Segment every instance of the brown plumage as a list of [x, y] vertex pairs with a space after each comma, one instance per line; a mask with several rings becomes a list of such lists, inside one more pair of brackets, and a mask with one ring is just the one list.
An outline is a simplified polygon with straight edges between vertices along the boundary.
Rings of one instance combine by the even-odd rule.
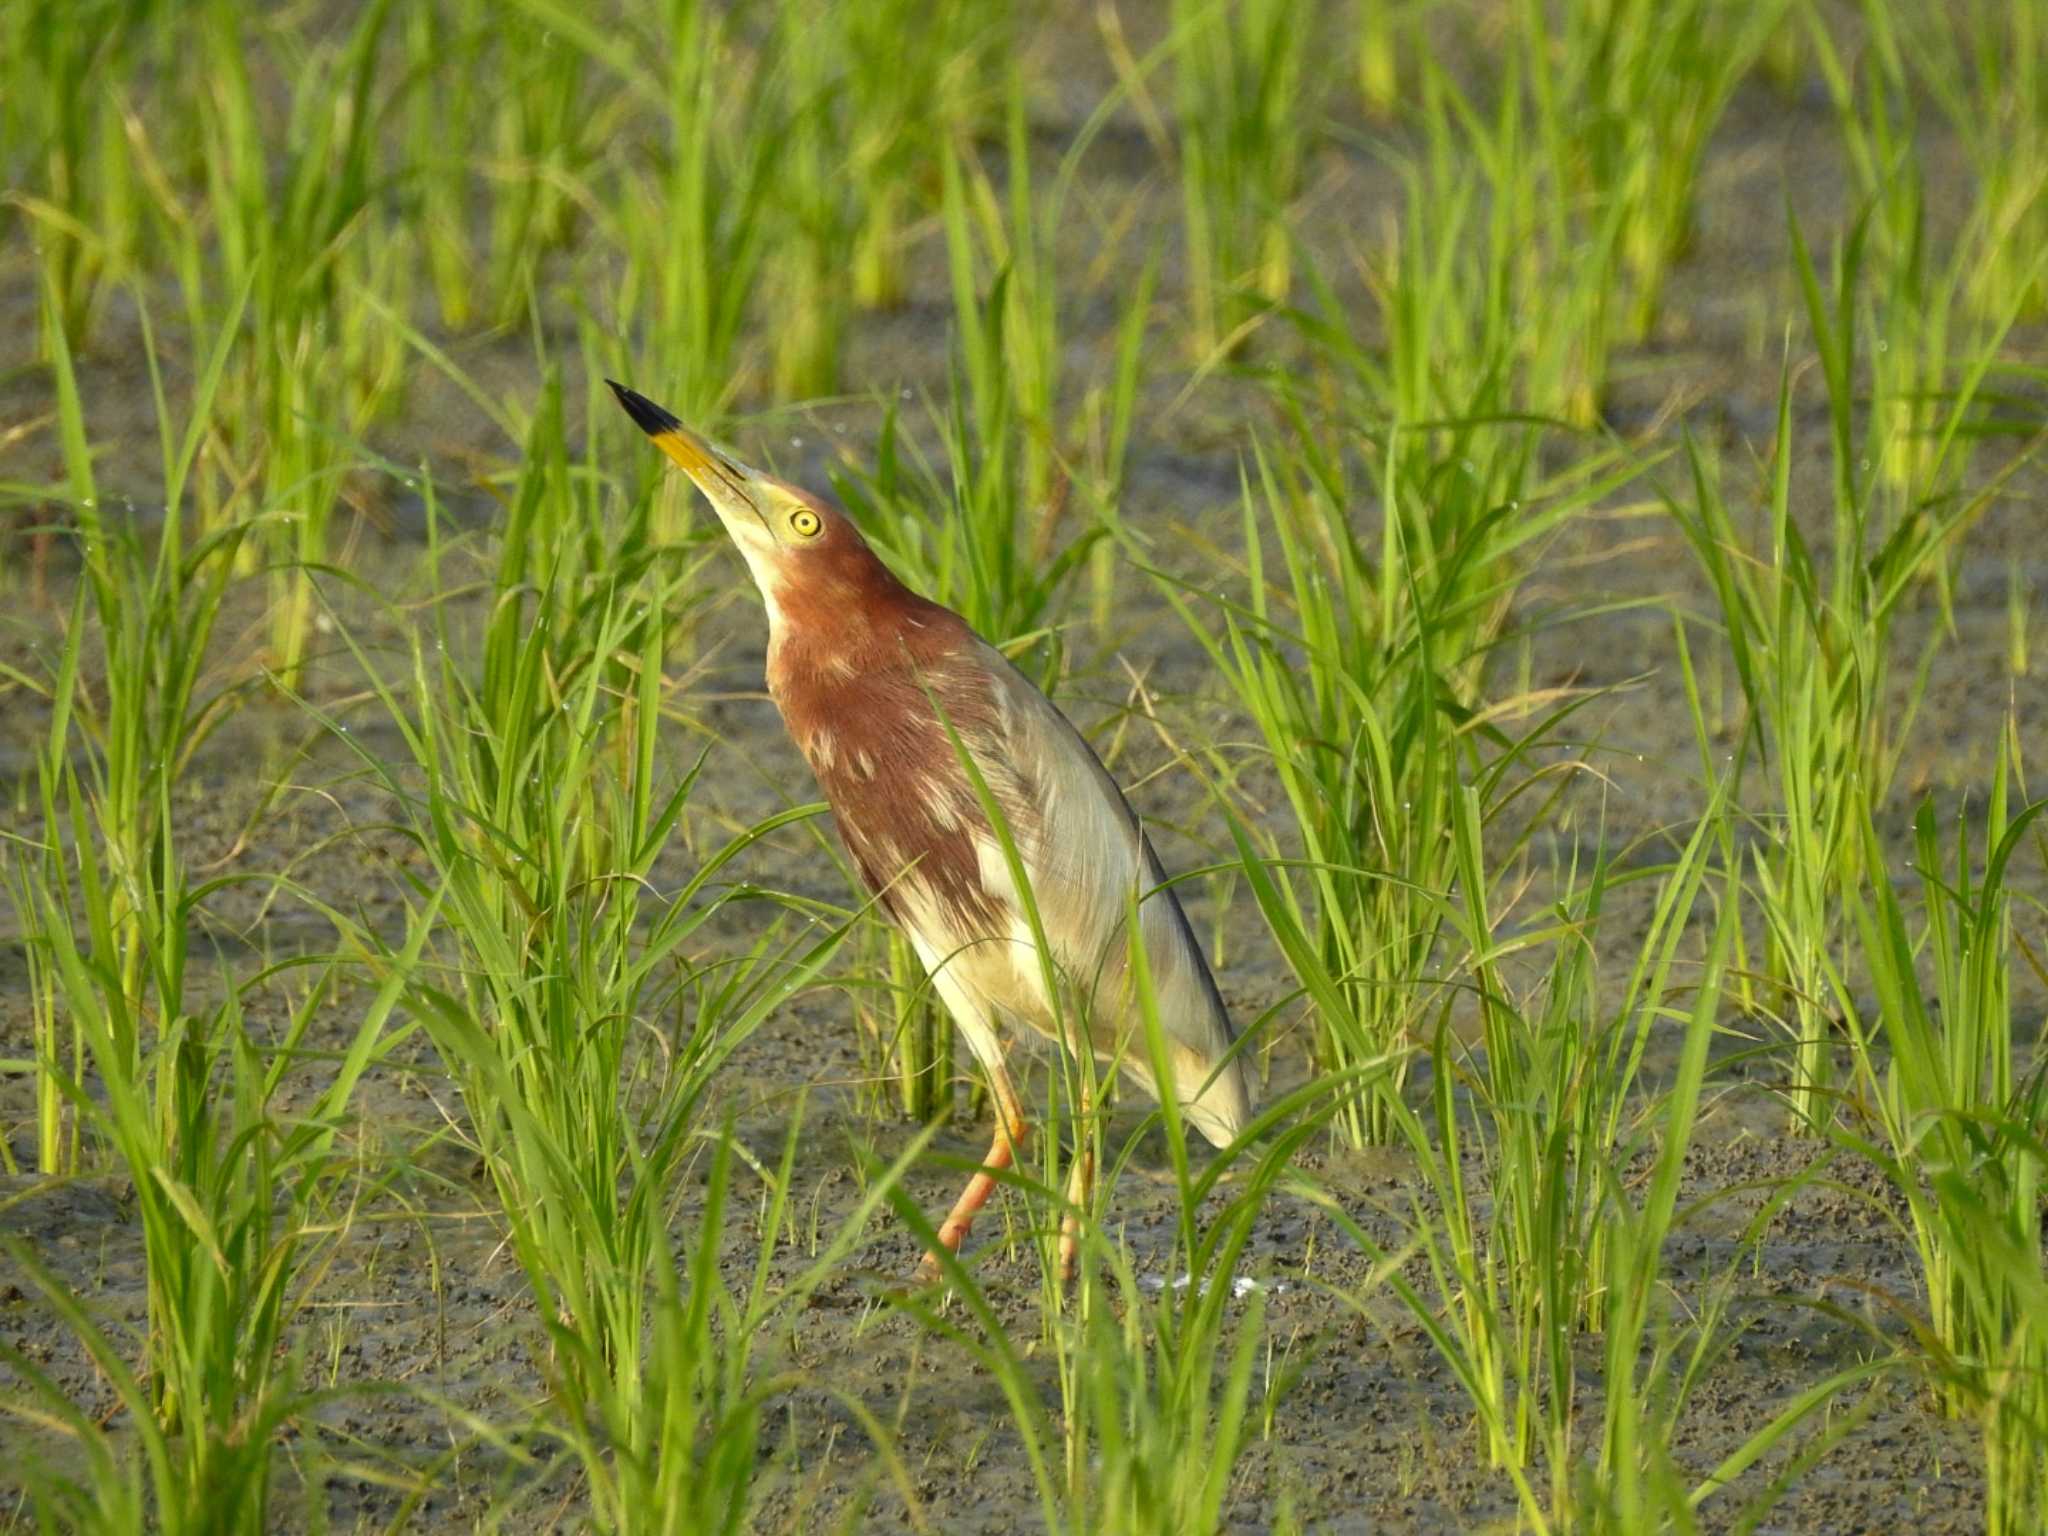
[[[1168, 1043], [1174, 1093], [1191, 1123], [1216, 1145], [1227, 1145], [1250, 1121], [1250, 1096], [1227, 1013], [1178, 902], [1128, 803], [1086, 742], [1049, 700], [954, 613], [904, 588], [836, 507], [714, 450], [645, 397], [612, 384], [626, 411], [703, 491], [749, 565], [770, 617], [767, 683], [794, 740], [815, 774], [861, 877], [916, 948], [940, 996], [988, 1074], [999, 1108], [991, 1154], [940, 1230], [941, 1242], [956, 1249], [1026, 1127], [1006, 1066], [1002, 1030], [1020, 1025], [1051, 1037], [1078, 1015], [1086, 1037], [1064, 1042], [1102, 1057], [1156, 1094], [1149, 1056], [1130, 1016], [1128, 904], [1135, 893], [1147, 963]], [[1026, 871], [1048, 945], [1075, 1001], [1051, 998], [1008, 861], [947, 727], [951, 726], [982, 776]], [[1079, 1157], [1069, 1199], [1086, 1202], [1093, 1164]], [[1074, 1231], [1069, 1217], [1061, 1257], [1071, 1264]]]
[[961, 663], [979, 642], [958, 616], [906, 591], [884, 568], [869, 590], [888, 594], [882, 600], [851, 604], [826, 627], [829, 608], [800, 586], [777, 596], [782, 615], [768, 656], [768, 688], [833, 811], [839, 832], [869, 888], [900, 923], [905, 917], [899, 878], [914, 863], [917, 881], [961, 923], [993, 921], [995, 911], [981, 880], [973, 831], [986, 826], [977, 798], [933, 705], [935, 699], [962, 738], [984, 738], [995, 725], [993, 704], [981, 679]]

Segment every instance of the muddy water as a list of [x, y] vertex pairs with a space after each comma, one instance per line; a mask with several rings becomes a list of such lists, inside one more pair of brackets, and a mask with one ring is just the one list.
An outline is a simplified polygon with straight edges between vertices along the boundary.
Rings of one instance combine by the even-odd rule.
[[[427, 1051], [414, 1049], [364, 1085], [362, 1137], [378, 1158], [407, 1158], [409, 1210], [366, 1205], [309, 1312], [313, 1371], [346, 1393], [324, 1414], [326, 1432], [440, 1472], [412, 1519], [421, 1530], [474, 1520], [516, 1487], [539, 1516], [576, 1508], [574, 1475], [469, 1445], [444, 1404], [517, 1424], [542, 1392], [540, 1331], [475, 1164], [434, 1137], [454, 1097]], [[1351, 1532], [1471, 1531], [1513, 1524], [1512, 1490], [1482, 1463], [1469, 1405], [1418, 1327], [1380, 1290], [1353, 1309], [1331, 1293], [1362, 1288], [1370, 1265], [1306, 1202], [1276, 1196], [1261, 1214], [1251, 1257], [1276, 1369], [1299, 1363], [1299, 1379], [1232, 1482], [1230, 1528], [1268, 1530], [1284, 1510], [1316, 1529]], [[854, 1391], [885, 1424], [939, 1528], [1003, 1533], [1033, 1525], [1037, 1498], [1000, 1389], [990, 1375], [877, 1300], [915, 1256], [909, 1237], [886, 1218], [866, 1231], [850, 1262], [766, 1349], [810, 1382], [776, 1403], [764, 1430], [758, 1528], [833, 1529], [866, 1499], [866, 1528], [899, 1529], [905, 1510], [835, 1392]], [[1706, 169], [1699, 242], [1677, 275], [1656, 343], [1619, 359], [1610, 418], [1631, 433], [1671, 406], [1737, 463], [1771, 428], [1783, 318], [1794, 305], [1780, 211], [1788, 185], [1811, 231], [1840, 228], [1845, 201], [1825, 111], [1756, 90], [1740, 96]], [[1521, 594], [1526, 614], [1599, 593], [1655, 602], [1539, 633], [1529, 661], [1534, 685], [1613, 688], [1585, 719], [1603, 771], [1576, 787], [1542, 847], [1639, 844], [1647, 857], [1700, 807], [1697, 758], [1673, 651], [1672, 614], [1707, 611], [1683, 542], [1639, 487], [1551, 547]], [[1693, 1398], [1673, 1450], [1699, 1477], [1812, 1383], [1862, 1358], [1923, 1304], [1911, 1254], [1869, 1171], [1838, 1163], [1774, 1218], [1735, 1273], [1735, 1341]], [[198, 762], [175, 811], [192, 864], [295, 876], [393, 936], [403, 918], [394, 880], [411, 851], [383, 826], [391, 808], [300, 715], [262, 705], [241, 716]], [[772, 1163], [802, 1105], [793, 1235], [780, 1233], [774, 1272], [786, 1281], [859, 1200], [861, 1160], [891, 1158], [912, 1133], [860, 1111], [863, 1062], [845, 993], [826, 989], [777, 1016], [741, 1051], [722, 1090], [748, 1148]], [[2038, 764], [2048, 760], [2041, 690], [2010, 685], [2003, 664], [2009, 560], [2036, 594], [2048, 590], [2036, 475], [1973, 532], [1960, 564], [1954, 635], [1937, 658], [1890, 818], [1900, 834], [1921, 791], [1952, 812], [1984, 780], [2008, 709]], [[1107, 635], [1076, 625], [1061, 701], [1106, 741], [1173, 865], [1207, 861], [1219, 834], [1198, 791], [1151, 729], [1115, 730], [1135, 670], [1180, 738], [1246, 740], [1198, 650], [1134, 575]], [[1971, 1531], [1981, 1520], [1975, 1439], [1901, 1373], [1861, 1400], [1839, 1448], [1795, 1481], [1763, 1529], [1806, 1532]], [[1150, 383], [1125, 515], [1196, 576], [1200, 540], [1233, 547], [1236, 458], [1269, 415], [1249, 388], [1218, 378], [1185, 400], [1171, 361]], [[709, 607], [698, 635], [710, 663], [692, 696], [695, 731], [675, 728], [678, 759], [707, 733], [719, 743], [696, 810], [703, 837], [815, 793], [760, 689], [760, 612], [744, 595]], [[1727, 1191], [1674, 1238], [1668, 1267], [1688, 1305], [1729, 1269], [1762, 1188], [1807, 1169], [1816, 1151], [1788, 1134], [1770, 1089], [1783, 1070], [1765, 1060], [1721, 1075], [1686, 1173], [1686, 1202]], [[123, 1188], [105, 1180], [45, 1189], [18, 1177], [0, 1190], [0, 1230], [25, 1240], [112, 1324], [140, 1325], [139, 1239]], [[926, 246], [911, 307], [857, 327], [846, 376], [876, 393], [939, 388], [945, 368], [942, 254]], [[118, 317], [82, 373], [110, 492], [146, 499], [154, 449], [145, 389]], [[1291, 989], [1247, 899], [1226, 887], [1190, 888], [1198, 928], [1226, 935], [1220, 984], [1240, 1017], [1256, 1016]], [[1304, 1163], [1364, 1226], [1393, 1244], [1412, 1215], [1413, 1183], [1400, 1159], [1316, 1151]], [[230, 968], [327, 940], [322, 924], [249, 885], [214, 901], [215, 934]], [[95, 1414], [114, 1406], [105, 1383], [23, 1284], [0, 1269], [0, 1327]], [[425, 378], [384, 445], [394, 458], [451, 463], [494, 448], [459, 394]], [[858, 401], [738, 438], [819, 484], [830, 457], [871, 444], [880, 408]], [[1021, 1342], [1036, 1337], [1039, 1279], [1014, 1205], [986, 1220], [976, 1253], [991, 1301]], [[1165, 1278], [1173, 1201], [1151, 1144], [1116, 1191], [1114, 1218], [1142, 1273]], [[1366, 211], [1392, 206], [1393, 180], [1367, 157], [1329, 154], [1318, 165], [1310, 219], [1328, 251]], [[34, 670], [61, 627], [70, 576], [55, 557], [47, 607], [31, 603], [20, 543], [3, 546], [12, 619], [0, 628], [5, 660]], [[783, 890], [841, 900], [841, 876], [809, 836], [794, 832], [758, 849], [737, 873]], [[286, 1472], [280, 1519], [296, 1528], [316, 1497], [340, 1530], [389, 1521], [400, 1496], [371, 1479], [344, 1475], [305, 1496]], [[402, 500], [350, 555], [379, 591], [419, 596], [421, 552]], [[0, 1056], [25, 1052], [27, 980], [13, 913], [0, 912]], [[1173, 198], [1135, 142], [1109, 141], [1096, 168], [1110, 189], [1173, 219]], [[1817, 527], [1828, 485], [1820, 401], [1807, 387], [1799, 397], [1797, 487]], [[0, 784], [28, 773], [43, 714], [18, 691], [0, 695]], [[401, 745], [354, 697], [361, 678], [329, 654], [312, 688], [381, 753]], [[1075, 305], [1073, 361], [1085, 369], [1103, 358], [1115, 309], [1097, 291]], [[39, 374], [0, 358], [0, 422], [21, 422], [47, 409]], [[468, 358], [492, 388], [531, 391], [522, 343]], [[737, 1285], [759, 1251], [745, 1175], [725, 1261]], [[0, 269], [0, 315], [25, 323], [34, 281], [19, 250]], [[19, 1159], [29, 1151], [27, 1086], [0, 1079], [0, 1120]], [[400, 638], [388, 615], [341, 594], [344, 619], [375, 649]], [[1632, 954], [1647, 897], [1613, 911], [1601, 940], [1612, 958]], [[964, 1101], [936, 1150], [971, 1162], [985, 1142]], [[910, 1180], [927, 1207], [951, 1198], [959, 1174], [933, 1157]], [[1589, 1340], [1579, 1388], [1588, 1439], [1597, 1434], [1599, 1349]], [[253, 592], [222, 623], [229, 650], [260, 634]], [[1723, 1519], [1775, 1474], [1766, 1466], [1707, 1509]], [[1299, 1051], [1286, 1040], [1273, 1052], [1271, 1089], [1299, 1080]], [[361, 998], [341, 997], [319, 1027], [339, 1039]], [[656, 874], [672, 890], [695, 862], [679, 845]], [[2017, 1006], [2032, 1029], [2042, 993], [2024, 974]], [[1908, 646], [1935, 621], [1923, 603], [1903, 621]], [[1055, 147], [1072, 128], [1055, 115], [1041, 135]]]

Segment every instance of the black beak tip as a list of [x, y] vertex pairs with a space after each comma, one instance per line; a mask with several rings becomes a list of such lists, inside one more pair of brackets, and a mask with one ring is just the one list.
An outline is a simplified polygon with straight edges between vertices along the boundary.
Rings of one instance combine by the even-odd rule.
[[681, 428], [681, 422], [665, 409], [633, 390], [610, 379], [605, 380], [630, 418], [648, 435], [656, 436]]

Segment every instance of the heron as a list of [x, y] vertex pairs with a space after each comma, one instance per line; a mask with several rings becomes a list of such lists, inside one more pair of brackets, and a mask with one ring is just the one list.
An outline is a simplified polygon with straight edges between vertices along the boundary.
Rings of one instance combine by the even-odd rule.
[[[1251, 1122], [1251, 1095], [1229, 1014], [1183, 909], [1137, 816], [1086, 738], [1043, 692], [957, 614], [906, 587], [874, 551], [849, 517], [825, 498], [738, 461], [645, 396], [607, 379], [627, 415], [703, 494], [748, 568], [767, 613], [766, 688], [818, 783], [854, 867], [883, 912], [903, 932], [990, 1085], [996, 1120], [989, 1150], [935, 1235], [954, 1254], [1030, 1129], [1008, 1067], [1008, 1046], [1022, 1027], [1108, 1065], [1157, 1098], [1153, 1053], [1135, 1023], [1127, 917], [1133, 905], [1176, 1104], [1210, 1144], [1226, 1148]], [[1080, 1211], [1089, 1209], [1096, 1169], [1085, 1135], [1071, 1165], [1058, 1259], [1063, 1276], [1073, 1272]], [[934, 1249], [917, 1266], [921, 1283], [938, 1278], [942, 1263]], [[1023, 870], [1036, 926], [1014, 874]]]

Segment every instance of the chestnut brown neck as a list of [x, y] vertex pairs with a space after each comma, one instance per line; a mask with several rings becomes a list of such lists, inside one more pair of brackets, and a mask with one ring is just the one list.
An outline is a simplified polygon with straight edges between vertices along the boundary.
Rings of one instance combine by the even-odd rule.
[[841, 546], [820, 552], [781, 574], [771, 598], [771, 631], [768, 660], [769, 689], [778, 699], [879, 670], [923, 666], [953, 652], [972, 635], [959, 616], [907, 589], [857, 535]]

